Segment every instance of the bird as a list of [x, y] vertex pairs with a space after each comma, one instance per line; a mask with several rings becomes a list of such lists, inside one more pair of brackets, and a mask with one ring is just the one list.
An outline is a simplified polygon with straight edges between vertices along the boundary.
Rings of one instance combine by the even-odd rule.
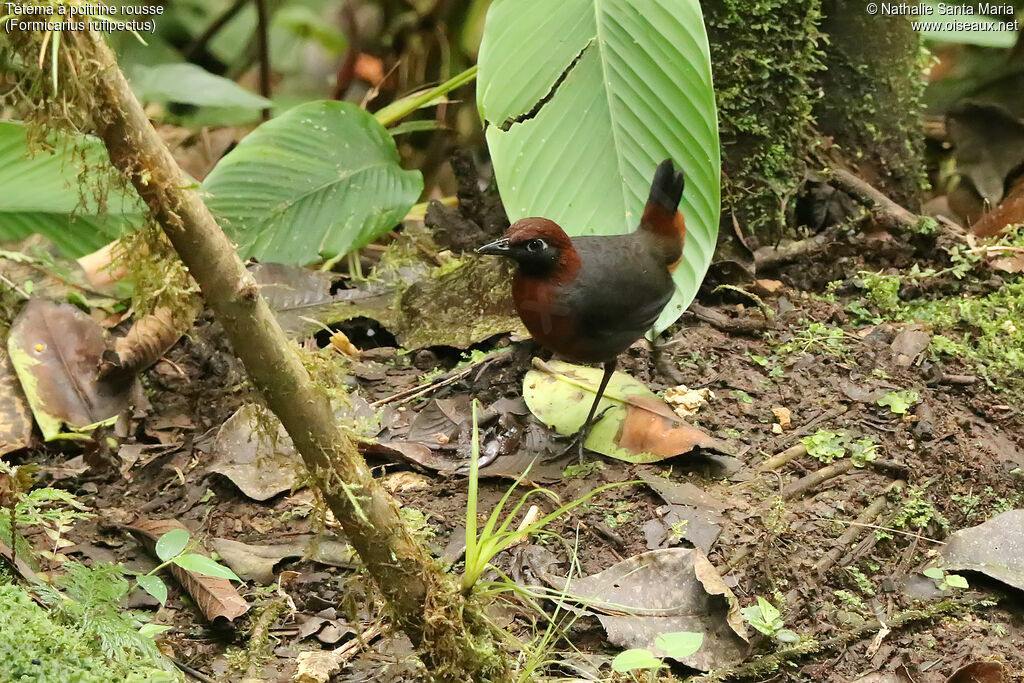
[[594, 421], [594, 416], [617, 365], [618, 356], [652, 327], [676, 290], [672, 275], [681, 260], [686, 233], [685, 219], [678, 207], [685, 187], [685, 175], [669, 158], [657, 166], [639, 226], [630, 234], [570, 237], [555, 221], [539, 217], [522, 218], [513, 223], [502, 238], [477, 248], [479, 254], [512, 258], [517, 265], [512, 284], [512, 297], [517, 313], [535, 341], [552, 352], [576, 363], [603, 363], [603, 376], [586, 420], [574, 437], [583, 461], [583, 444]]

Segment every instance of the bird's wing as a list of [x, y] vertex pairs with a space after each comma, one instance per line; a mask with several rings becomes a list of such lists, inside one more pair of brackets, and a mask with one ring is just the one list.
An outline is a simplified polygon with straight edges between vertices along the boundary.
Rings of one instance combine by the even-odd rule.
[[674, 284], [664, 265], [633, 235], [625, 235], [618, 238], [578, 238], [574, 241], [580, 254], [582, 265], [576, 281], [573, 306], [579, 313], [581, 323], [593, 334], [634, 335], [629, 344], [652, 326], [673, 294]]

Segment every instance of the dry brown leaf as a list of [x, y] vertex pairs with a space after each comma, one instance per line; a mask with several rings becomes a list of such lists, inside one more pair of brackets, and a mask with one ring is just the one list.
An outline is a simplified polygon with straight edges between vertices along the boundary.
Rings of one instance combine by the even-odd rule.
[[[292, 489], [298, 482], [303, 469], [302, 460], [295, 450], [291, 440], [277, 418], [264, 409], [254, 404], [248, 404], [243, 406], [223, 424], [217, 435], [211, 452], [212, 458], [209, 469], [228, 478], [247, 496], [258, 501], [264, 501], [278, 494]], [[270, 436], [267, 428], [260, 428], [261, 424], [277, 431], [276, 435]]]
[[636, 396], [631, 398], [626, 405], [626, 415], [616, 445], [632, 453], [641, 454], [654, 454], [659, 460], [690, 452], [694, 447], [717, 448], [721, 447], [718, 441], [701, 430], [681, 421], [664, 403], [653, 397]]
[[180, 313], [177, 320], [174, 310], [167, 307], [157, 307], [152, 313], [136, 319], [126, 334], [115, 341], [114, 346], [115, 359], [105, 357], [100, 369], [100, 378], [116, 375], [133, 375], [141, 372], [157, 362], [178, 340], [191, 326], [191, 316], [185, 316], [186, 323], [182, 325]]
[[34, 298], [26, 304], [13, 323], [8, 338], [8, 351], [36, 420], [47, 440], [56, 437], [64, 424], [76, 428], [84, 428], [116, 416], [128, 407], [132, 384], [126, 381], [97, 379], [97, 367], [106, 348], [103, 328], [75, 306]]
[[0, 347], [0, 455], [26, 447], [31, 441], [33, 425], [31, 410], [26, 399], [17, 376], [5, 348]]
[[[591, 598], [596, 601], [599, 618], [611, 643], [624, 648], [653, 648], [658, 635], [668, 632], [685, 631], [702, 633], [705, 637], [699, 651], [682, 661], [688, 666], [704, 671], [742, 661], [748, 649], [746, 632], [736, 599], [703, 553], [694, 549], [664, 549], [647, 552], [619, 563], [597, 574], [574, 580], [565, 589], [569, 595]], [[558, 581], [557, 577], [544, 576], [545, 582]]]
[[[249, 606], [237, 591], [229, 580], [195, 573], [172, 564], [170, 570], [177, 581], [192, 597], [208, 620], [218, 625], [232, 622], [249, 611]], [[172, 529], [188, 529], [176, 520], [140, 520], [127, 528], [133, 532], [143, 541], [149, 551], [153, 552], [158, 539]], [[210, 556], [201, 547], [195, 546], [190, 552]]]
[[946, 683], [1009, 683], [1009, 679], [1002, 664], [998, 662], [985, 662], [979, 661], [968, 664], [957, 671], [948, 679]]
[[314, 561], [331, 566], [351, 568], [357, 566], [358, 562], [354, 551], [347, 543], [330, 537], [316, 537], [309, 535], [301, 535], [284, 544], [248, 544], [224, 538], [216, 538], [212, 540], [213, 547], [225, 564], [233, 570], [239, 577], [266, 585], [273, 583], [276, 577], [274, 567], [285, 559], [306, 557]]

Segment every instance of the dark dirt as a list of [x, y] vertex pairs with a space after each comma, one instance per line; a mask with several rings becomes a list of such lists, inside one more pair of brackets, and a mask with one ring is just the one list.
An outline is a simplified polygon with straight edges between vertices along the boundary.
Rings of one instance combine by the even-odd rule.
[[[902, 327], [886, 324], [861, 329], [849, 324], [840, 305], [784, 287], [766, 301], [779, 314], [763, 337], [725, 334], [689, 316], [663, 349], [689, 387], [709, 387], [715, 396], [696, 416], [700, 426], [731, 444], [736, 460], [698, 453], [639, 467], [591, 455], [602, 466], [590, 474], [549, 484], [565, 501], [578, 497], [600, 484], [654, 476], [666, 482], [692, 482], [722, 503], [721, 530], [708, 556], [745, 606], [761, 594], [782, 606], [787, 626], [800, 634], [826, 640], [873, 618], [886, 619], [915, 604], [904, 589], [905, 578], [933, 558], [947, 532], [980, 522], [997, 506], [1020, 505], [1020, 485], [1008, 472], [1024, 463], [1020, 412], [979, 382], [965, 387], [933, 383], [937, 370], [922, 358], [909, 368], [898, 365], [891, 346]], [[153, 457], [145, 452], [125, 480], [115, 469], [69, 475], [61, 454], [52, 453], [53, 479], [96, 510], [98, 517], [75, 528], [70, 555], [89, 561], [119, 561], [131, 568], [152, 568], [153, 560], [122, 528], [138, 517], [181, 519], [199, 538], [227, 538], [248, 543], [277, 543], [331, 526], [309, 490], [282, 494], [262, 504], [247, 500], [228, 480], [205, 471], [205, 454], [217, 428], [250, 396], [239, 367], [208, 319], [145, 376], [151, 408], [139, 412], [132, 443], [168, 446]], [[970, 584], [1006, 601], [891, 633], [878, 644], [866, 639], [797, 663], [791, 670], [758, 680], [845, 681], [876, 670], [891, 672], [904, 665], [917, 681], [941, 681], [961, 665], [982, 657], [1002, 659], [1013, 671], [1024, 671], [1021, 598], [973, 576]], [[272, 627], [273, 658], [249, 672], [270, 680], [291, 680], [300, 651], [338, 646], [300, 635], [300, 626], [324, 609], [338, 608], [329, 616], [360, 631], [376, 616], [375, 599], [360, 572], [286, 560], [275, 569], [297, 572], [284, 588], [295, 603]], [[632, 485], [612, 490], [553, 525], [552, 530], [578, 547], [581, 572], [590, 574], [649, 549], [645, 528], [665, 502], [648, 485]], [[397, 487], [402, 504], [426, 514], [426, 540], [441, 555], [460, 547], [467, 489], [463, 477], [423, 473], [410, 477], [408, 464], [377, 462], [378, 471]], [[758, 464], [820, 428], [874, 439], [885, 467], [860, 467], [815, 487], [803, 496], [782, 502], [780, 492], [789, 483], [823, 466], [807, 454], [772, 472], [758, 472]], [[234, 630], [216, 630], [206, 624], [187, 596], [172, 587], [172, 598], [155, 619], [173, 626], [164, 648], [181, 661], [218, 679], [240, 680], [245, 669], [230, 669], [226, 653], [246, 646], [245, 623]], [[867, 529], [820, 580], [813, 568], [864, 509], [880, 496], [887, 499], [881, 525], [903, 506], [909, 493], [890, 490], [896, 477], [921, 490], [937, 512], [934, 520], [875, 543]], [[419, 411], [430, 399], [479, 397], [487, 406], [502, 398], [517, 398], [532, 349], [520, 343], [513, 354], [398, 410]], [[379, 372], [356, 371], [359, 393], [372, 402], [416, 383], [424, 370], [447, 359], [444, 349], [401, 357], [380, 348], [368, 354]], [[416, 668], [405, 639], [388, 636], [369, 645], [336, 680], [398, 680]], [[639, 342], [622, 359], [625, 370], [657, 391], [672, 384], [653, 369], [649, 347]], [[875, 402], [879, 392], [915, 389], [921, 396], [909, 415], [897, 416]], [[840, 325], [844, 335], [832, 346], [808, 339], [808, 321]], [[595, 619], [573, 625], [572, 640], [602, 650], [602, 635]], [[508, 486], [508, 479], [486, 479], [482, 485], [480, 514], [489, 512]], [[532, 421], [527, 415], [509, 415], [485, 431], [487, 440]], [[497, 557], [498, 566], [516, 576], [524, 576], [521, 547]], [[510, 630], [526, 638], [532, 628], [527, 617], [502, 610]], [[250, 584], [243, 591], [257, 613], [273, 592]], [[779, 434], [773, 409], [788, 408], [792, 424]], [[875, 595], [866, 594], [843, 565], [860, 569]], [[722, 315], [736, 315], [738, 305], [708, 298]], [[153, 610], [157, 605], [137, 590], [132, 606]], [[840, 589], [861, 597], [861, 606], [836, 596]], [[773, 647], [763, 638], [753, 640], [755, 653]], [[565, 561], [568, 557], [558, 543], [546, 544]], [[965, 374], [964, 367], [941, 368], [946, 374]]]
[[[782, 609], [787, 628], [819, 640], [840, 637], [874, 618], [884, 622], [938, 594], [913, 576], [935, 558], [944, 536], [1012, 507], [1024, 507], [1024, 487], [1014, 469], [1024, 467], [1024, 432], [1019, 408], [956, 360], [941, 366], [913, 344], [918, 333], [907, 324], [856, 325], [845, 304], [860, 295], [849, 282], [865, 265], [860, 254], [838, 247], [837, 253], [776, 271], [779, 282], [755, 286], [773, 317], [767, 320], [749, 298], [735, 292], [701, 292], [702, 316], [689, 314], [659, 342], [659, 359], [643, 340], [621, 357], [619, 367], [657, 392], [678, 384], [711, 390], [713, 397], [692, 420], [728, 444], [731, 455], [695, 452], [653, 465], [635, 466], [590, 454], [592, 466], [576, 476], [562, 476], [569, 458], [535, 468], [533, 478], [568, 502], [605, 483], [647, 481], [608, 490], [550, 526], [551, 531], [576, 549], [579, 569], [585, 576], [658, 546], [689, 545], [669, 528], [682, 515], [693, 523], [692, 535], [745, 607], [763, 595]], [[287, 492], [261, 503], [247, 499], [227, 478], [209, 472], [209, 453], [218, 429], [241, 405], [256, 400], [216, 324], [207, 315], [143, 378], [150, 405], [138, 407], [120, 454], [89, 458], [90, 468], [53, 448], [45, 454], [43, 482], [69, 489], [98, 514], [75, 527], [68, 555], [87, 562], [109, 561], [148, 571], [155, 561], [123, 528], [139, 518], [177, 518], [211, 549], [214, 537], [261, 545], [285, 543], [305, 534], [337, 531], [310, 489]], [[434, 411], [445, 430], [434, 451], [449, 470], [468, 456], [470, 398], [484, 404], [483, 452], [499, 454], [490, 470], [506, 474], [482, 480], [479, 511], [485, 518], [533, 455], [555, 456], [564, 450], [520, 403], [523, 375], [540, 351], [530, 342], [513, 342], [511, 352], [486, 360], [447, 384], [461, 354], [445, 347], [402, 353], [375, 323], [355, 319], [342, 327], [364, 353], [349, 368], [346, 382], [366, 402], [381, 402], [382, 441], [405, 439], [419, 412]], [[338, 648], [374, 623], [381, 605], [360, 571], [291, 559], [274, 566], [291, 604], [271, 627], [271, 658], [246, 660], [247, 630], [279, 593], [251, 582], [242, 588], [253, 609], [232, 629], [210, 626], [177, 585], [164, 608], [137, 589], [130, 603], [175, 628], [162, 637], [166, 653], [217, 680], [292, 680], [300, 652]], [[1024, 615], [1020, 595], [973, 575], [969, 585], [1000, 604], [978, 607], [822, 652], [756, 681], [850, 681], [868, 673], [906, 671], [917, 682], [944, 681], [957, 668], [976, 659], [999, 659], [1013, 672], [1024, 672]], [[458, 561], [465, 536], [466, 479], [378, 457], [370, 462], [410, 513], [426, 541], [445, 562]], [[873, 440], [877, 459], [791, 496], [792, 484], [827, 465], [804, 453], [775, 470], [763, 471], [760, 464], [820, 429]], [[404, 637], [390, 634], [358, 648], [337, 681], [413, 680], [418, 666]], [[484, 236], [503, 230], [503, 212], [490, 194], [468, 185], [461, 190], [471, 209], [458, 215], [465, 229]], [[596, 619], [584, 617], [567, 632], [574, 645], [608, 661], [613, 654]], [[494, 619], [522, 639], [535, 635], [534, 615], [509, 601], [488, 609]], [[523, 545], [497, 556], [495, 564], [515, 580], [535, 580], [533, 545]], [[656, 492], [685, 482], [700, 487], [713, 514], [701, 516]], [[862, 528], [848, 548], [836, 545], [851, 523], [878, 498], [885, 503], [874, 525], [892, 528], [888, 538], [876, 538], [875, 529]], [[883, 241], [872, 255], [889, 267], [909, 267], [915, 250]], [[919, 394], [905, 416], [877, 403], [888, 392], [907, 390]], [[532, 540], [556, 555], [562, 575], [570, 569], [567, 548], [553, 536]], [[389, 400], [424, 381], [429, 372], [437, 386], [414, 400]], [[434, 205], [427, 220], [450, 225], [456, 212]], [[835, 279], [846, 279], [833, 301], [814, 293]], [[753, 633], [751, 655], [775, 650], [769, 639]], [[898, 521], [899, 512], [915, 500], [920, 523]], [[505, 336], [479, 346], [488, 352], [511, 345]], [[998, 278], [968, 280], [978, 290], [999, 286]], [[832, 551], [836, 562], [820, 575], [815, 566]]]

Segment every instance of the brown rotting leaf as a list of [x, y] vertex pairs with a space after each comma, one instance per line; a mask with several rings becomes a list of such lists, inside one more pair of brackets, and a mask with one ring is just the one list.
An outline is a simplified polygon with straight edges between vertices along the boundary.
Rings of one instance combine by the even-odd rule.
[[[171, 564], [169, 568], [177, 581], [192, 597], [207, 619], [216, 625], [224, 625], [232, 623], [249, 610], [249, 606], [229, 580], [196, 573]], [[143, 541], [149, 551], [153, 552], [159, 538], [168, 532], [177, 529], [187, 529], [184, 525], [173, 519], [165, 520], [140, 520], [127, 528], [134, 533]], [[209, 556], [202, 548], [196, 546], [189, 551]]]

